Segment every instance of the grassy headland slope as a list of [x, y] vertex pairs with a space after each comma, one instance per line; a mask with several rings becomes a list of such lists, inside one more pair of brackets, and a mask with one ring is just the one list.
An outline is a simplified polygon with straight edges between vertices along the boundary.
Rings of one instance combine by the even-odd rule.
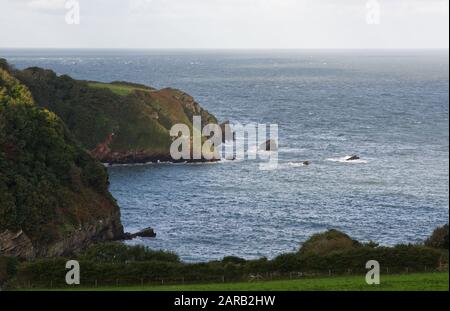
[[170, 161], [170, 145], [172, 141], [169, 132], [172, 126], [177, 123], [183, 123], [192, 128], [192, 116], [197, 115], [202, 117], [202, 124], [217, 123], [216, 118], [203, 109], [192, 97], [181, 91], [169, 88], [158, 90], [143, 85], [124, 82], [105, 83], [75, 80], [66, 75], [58, 76], [52, 71], [34, 67], [19, 71], [14, 71], [14, 76], [30, 89], [34, 99], [38, 105], [56, 113], [65, 123], [76, 139], [98, 159], [103, 162], [112, 163], [136, 163], [162, 161]]
[[40, 256], [55, 256], [68, 254], [75, 250], [84, 248], [94, 240], [110, 240], [123, 236], [123, 228], [120, 221], [120, 210], [108, 190], [108, 175], [103, 165], [90, 156], [86, 150], [77, 143], [59, 117], [53, 113], [34, 104], [30, 90], [13, 77], [7, 62], [0, 60], [0, 256], [15, 256], [25, 258], [32, 258]]

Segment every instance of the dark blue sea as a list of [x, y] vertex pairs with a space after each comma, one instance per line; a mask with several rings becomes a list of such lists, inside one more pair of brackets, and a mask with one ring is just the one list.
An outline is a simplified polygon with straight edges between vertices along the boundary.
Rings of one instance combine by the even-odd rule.
[[[203, 261], [233, 255], [249, 258], [265, 256], [271, 258], [281, 253], [296, 250], [311, 234], [333, 228], [342, 230], [361, 241], [373, 240], [386, 245], [423, 241], [436, 226], [449, 222], [449, 72], [448, 51], [331, 50], [273, 51], [155, 51], [19, 50], [0, 50], [0, 55], [19, 68], [38, 66], [55, 70], [59, 74], [68, 74], [75, 78], [105, 81], [123, 80], [147, 84], [156, 88], [173, 87], [186, 91], [219, 119], [243, 123], [275, 123], [279, 125], [279, 168], [266, 172], [259, 169], [258, 161], [251, 160], [198, 165], [158, 164], [109, 168], [112, 192], [121, 206], [122, 220], [128, 232], [151, 226], [158, 232], [156, 239], [137, 239], [129, 243], [175, 251], [186, 261]], [[357, 153], [362, 160], [352, 162], [344, 161], [343, 157]], [[299, 165], [302, 160], [312, 161], [310, 166]]]

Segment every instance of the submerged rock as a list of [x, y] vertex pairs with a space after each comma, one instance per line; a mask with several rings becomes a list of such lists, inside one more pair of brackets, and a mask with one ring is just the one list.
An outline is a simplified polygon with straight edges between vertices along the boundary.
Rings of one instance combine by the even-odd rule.
[[360, 158], [360, 157], [356, 155], [354, 155], [350, 156], [346, 157], [346, 159], [344, 160], [348, 161], [359, 160]]

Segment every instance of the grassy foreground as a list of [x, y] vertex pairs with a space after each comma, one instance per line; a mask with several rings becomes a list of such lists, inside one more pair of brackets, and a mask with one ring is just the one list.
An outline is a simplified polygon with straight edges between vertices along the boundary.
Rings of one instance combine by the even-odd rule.
[[178, 285], [156, 286], [107, 287], [91, 288], [87, 288], [77, 287], [63, 290], [124, 291], [371, 291], [375, 290], [388, 291], [449, 291], [449, 276], [448, 272], [441, 272], [437, 273], [425, 273], [413, 274], [391, 275], [381, 276], [381, 285], [370, 285], [366, 284], [364, 276], [349, 276], [309, 278], [294, 280], [288, 280], [257, 282], [228, 283], [212, 284]]

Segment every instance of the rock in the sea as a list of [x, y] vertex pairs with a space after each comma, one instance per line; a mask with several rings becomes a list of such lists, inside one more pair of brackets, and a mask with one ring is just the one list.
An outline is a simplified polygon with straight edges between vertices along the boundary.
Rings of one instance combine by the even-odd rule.
[[304, 161], [301, 163], [305, 166], [311, 165], [310, 164], [310, 162], [308, 161]]
[[125, 233], [124, 236], [124, 240], [129, 240], [133, 239], [137, 237], [156, 237], [156, 234], [153, 228], [146, 228], [144, 229], [139, 231], [133, 234], [129, 233]]
[[356, 155], [351, 155], [353, 156], [349, 156], [344, 160], [348, 161], [359, 160], [360, 158], [360, 157]]
[[266, 151], [277, 151], [278, 149], [278, 147], [276, 141], [272, 139], [271, 139], [269, 140], [268, 140], [264, 143], [260, 145], [260, 149]]
[[156, 234], [152, 228], [146, 228], [134, 234], [135, 237], [156, 237]]

